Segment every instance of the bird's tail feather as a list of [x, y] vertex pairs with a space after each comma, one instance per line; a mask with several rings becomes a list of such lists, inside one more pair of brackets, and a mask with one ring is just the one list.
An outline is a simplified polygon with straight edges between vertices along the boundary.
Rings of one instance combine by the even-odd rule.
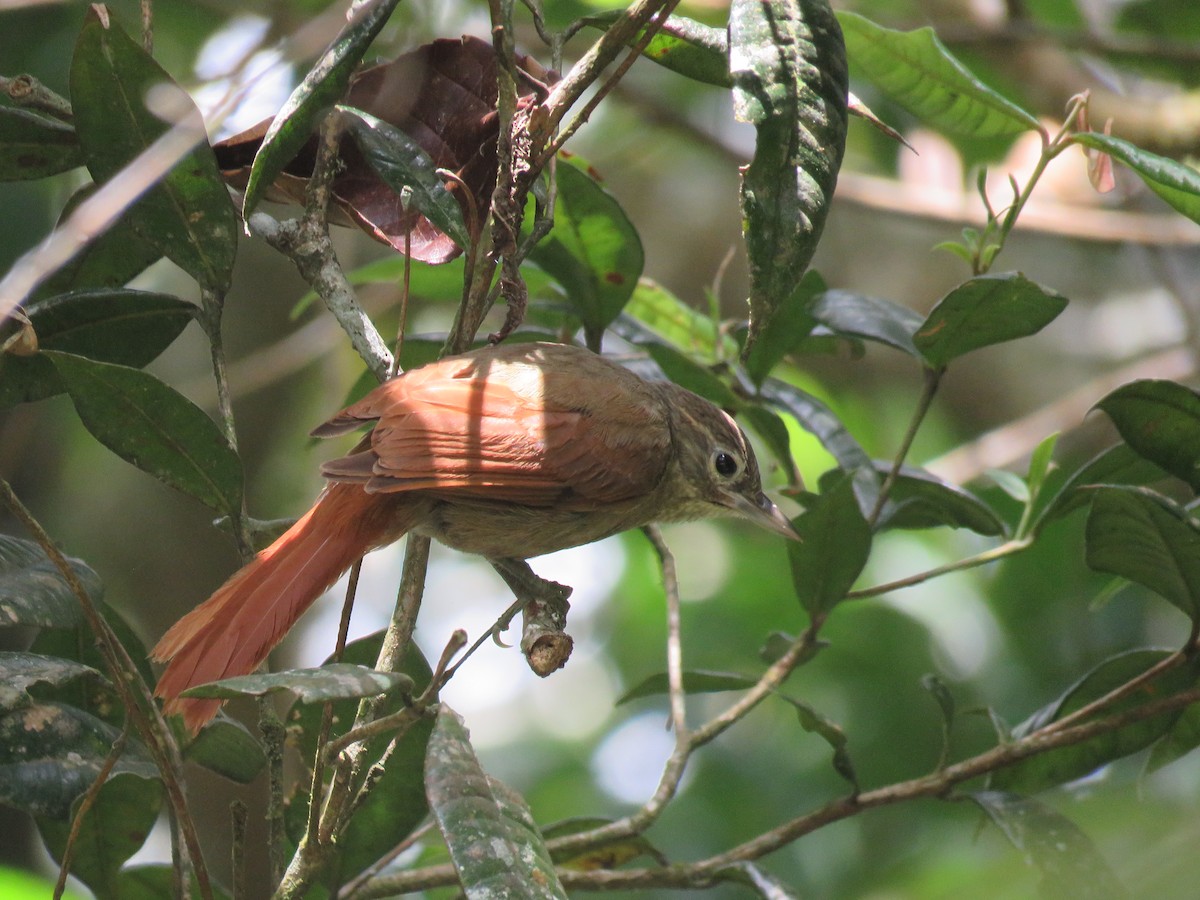
[[215, 715], [222, 701], [178, 697], [182, 691], [200, 684], [253, 672], [310, 606], [338, 577], [366, 552], [398, 538], [413, 525], [411, 505], [398, 495], [379, 497], [366, 494], [358, 484], [332, 484], [313, 507], [286, 532], [228, 580], [212, 596], [173, 625], [150, 653], [155, 660], [168, 663], [154, 692], [165, 699], [164, 712], [182, 713], [186, 726], [194, 733]]

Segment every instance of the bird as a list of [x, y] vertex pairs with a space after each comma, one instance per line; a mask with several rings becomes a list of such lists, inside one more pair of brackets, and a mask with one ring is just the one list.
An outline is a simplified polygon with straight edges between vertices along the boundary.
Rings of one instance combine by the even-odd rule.
[[728, 412], [672, 382], [649, 380], [590, 350], [565, 343], [502, 343], [414, 368], [385, 382], [314, 430], [312, 435], [328, 439], [374, 425], [349, 454], [321, 465], [327, 484], [310, 510], [201, 604], [174, 624], [151, 651], [153, 660], [167, 664], [155, 688], [167, 714], [180, 713], [192, 734], [216, 715], [222, 701], [178, 696], [192, 686], [254, 672], [310, 605], [362, 556], [412, 532], [493, 561], [522, 560], [591, 542], [646, 524], [733, 515], [743, 517], [789, 539], [800, 539], [791, 522], [764, 493], [751, 443]]

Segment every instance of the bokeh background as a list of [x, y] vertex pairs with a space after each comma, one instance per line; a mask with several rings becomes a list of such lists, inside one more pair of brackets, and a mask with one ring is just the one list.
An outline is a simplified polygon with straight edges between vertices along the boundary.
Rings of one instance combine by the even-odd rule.
[[[956, 758], [990, 745], [989, 707], [1012, 725], [1057, 696], [1088, 669], [1122, 648], [1181, 644], [1188, 624], [1168, 605], [1084, 568], [1079, 514], [1054, 526], [1034, 550], [1004, 563], [836, 609], [824, 634], [831, 645], [789, 681], [789, 691], [843, 726], [862, 784], [874, 787], [930, 771], [941, 749], [941, 714], [920, 678], [937, 673], [963, 710], [951, 742]], [[1067, 152], [1054, 167], [996, 268], [1019, 271], [1071, 298], [1069, 310], [1037, 338], [976, 353], [952, 369], [911, 459], [1004, 503], [986, 470], [1021, 467], [1038, 440], [1061, 430], [1060, 458], [1078, 463], [1113, 439], [1088, 406], [1117, 384], [1136, 375], [1191, 379], [1200, 296], [1200, 231], [1125, 179], [1106, 197], [1091, 191], [1081, 153]], [[622, 815], [651, 794], [671, 744], [664, 698], [613, 705], [625, 690], [664, 667], [664, 606], [652, 551], [635, 533], [534, 562], [539, 574], [575, 586], [570, 626], [578, 647], [567, 669], [542, 682], [529, 673], [517, 649], [485, 646], [443, 694], [465, 718], [485, 768], [526, 795], [540, 823], [576, 815]], [[1096, 112], [1115, 117], [1114, 133], [1181, 157], [1200, 146], [1200, 115], [1193, 89], [1200, 71], [1200, 25], [1190, 2], [863, 0], [836, 4], [897, 28], [930, 24], [979, 73], [1051, 122], [1074, 92], [1092, 89]], [[65, 550], [88, 561], [104, 579], [108, 596], [150, 643], [236, 567], [235, 549], [202, 507], [114, 457], [86, 434], [64, 396], [0, 412], [0, 470]], [[738, 168], [752, 150], [753, 131], [732, 121], [729, 96], [641, 62], [570, 147], [593, 164], [642, 234], [647, 275], [702, 309], [715, 296], [725, 317], [743, 317], [747, 283], [737, 203]], [[979, 162], [990, 159], [992, 195], [1004, 203], [1008, 174], [1023, 180], [1037, 148], [960, 146], [927, 131], [856, 80], [854, 88], [913, 144], [914, 153], [855, 120], [837, 197], [814, 265], [831, 286], [887, 298], [924, 312], [969, 273], [958, 258], [933, 247], [983, 219], [972, 191]], [[340, 405], [363, 368], [320, 308], [292, 314], [306, 287], [289, 262], [259, 242], [243, 239], [224, 326], [251, 514], [264, 519], [300, 514], [319, 490], [318, 463], [345, 448], [312, 443], [306, 432]], [[766, 859], [765, 867], [809, 897], [1029, 897], [1039, 877], [970, 804], [924, 801], [871, 812], [820, 830]], [[803, 731], [787, 705], [769, 703], [698, 756], [678, 799], [649, 836], [670, 858], [695, 859], [733, 845], [844, 792], [825, 743]], [[803, 628], [782, 541], [734, 521], [667, 527], [680, 572], [686, 666], [755, 674], [766, 635]], [[1200, 763], [1190, 756], [1147, 777], [1136, 757], [1042, 798], [1081, 825], [1135, 896], [1194, 897]], [[337, 28], [341, 6], [316, 0], [278, 0], [257, 10], [222, 0], [156, 1], [155, 57], [205, 108], [223, 97], [230, 63], [248, 47], [274, 48], [303, 29], [316, 50]], [[921, 382], [914, 362], [882, 348], [802, 359], [803, 384], [831, 404], [870, 453], [887, 459], [897, 447]], [[435, 658], [454, 627], [480, 633], [509, 602], [499, 579], [480, 561], [438, 550], [416, 639]], [[0, 4], [0, 75], [30, 72], [62, 93], [84, 3]], [[74, 173], [39, 182], [0, 184], [0, 271], [43, 237], [81, 176]], [[485, 5], [464, 0], [417, 0], [403, 5], [372, 52], [386, 58], [437, 37], [488, 33]], [[985, 548], [982, 538], [945, 531], [892, 533], [878, 540], [862, 585], [900, 577]], [[214, 137], [236, 131], [275, 111], [301, 72], [303, 46], [256, 52], [254, 88]], [[216, 409], [207, 346], [195, 326], [149, 368], [206, 409]], [[193, 784], [218, 874], [224, 865], [228, 800], [237, 795], [261, 810], [263, 785], [240, 789], [197, 770]], [[399, 569], [400, 547], [369, 558], [352, 630], [363, 635], [387, 623]], [[328, 653], [339, 603], [320, 604], [277, 654], [277, 664], [316, 664]], [[40, 870], [48, 864], [23, 816], [0, 810], [0, 862]], [[1150, 42], [1162, 22], [1172, 21], [1172, 64], [1150, 78], [1104, 44]], [[442, 297], [418, 298], [410, 314], [415, 333], [445, 329], [453, 308]], [[362, 234], [337, 233], [340, 259], [350, 270], [388, 253]], [[165, 260], [136, 283], [196, 299], [195, 285]], [[386, 334], [395, 324], [396, 289], [373, 284], [362, 295]], [[796, 458], [810, 485], [832, 464], [813, 441], [797, 435]], [[679, 12], [717, 24], [727, 15], [721, 0], [684, 1]], [[583, 3], [550, 1], [546, 14], [558, 25], [592, 9]], [[693, 719], [721, 708], [728, 695], [694, 697]], [[116, 18], [135, 30], [138, 3], [110, 3]], [[153, 837], [143, 855], [164, 859], [165, 841]], [[522, 47], [549, 61], [531, 32]]]

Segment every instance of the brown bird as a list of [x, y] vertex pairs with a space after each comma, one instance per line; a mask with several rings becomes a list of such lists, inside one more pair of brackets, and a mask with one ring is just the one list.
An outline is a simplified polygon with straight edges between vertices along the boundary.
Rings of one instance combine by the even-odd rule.
[[493, 560], [520, 560], [587, 543], [645, 524], [738, 514], [789, 538], [798, 538], [789, 521], [763, 493], [754, 452], [733, 419], [713, 404], [670, 382], [648, 382], [617, 364], [581, 348], [558, 344], [526, 343], [491, 347], [415, 369], [383, 384], [315, 430], [316, 437], [338, 436], [374, 421], [375, 426], [354, 451], [321, 467], [329, 483], [312, 508], [290, 529], [169, 630], [152, 651], [154, 660], [169, 662], [156, 687], [168, 713], [181, 712], [193, 732], [216, 714], [221, 702], [178, 697], [188, 687], [252, 672], [320, 595], [361, 556], [412, 531]]

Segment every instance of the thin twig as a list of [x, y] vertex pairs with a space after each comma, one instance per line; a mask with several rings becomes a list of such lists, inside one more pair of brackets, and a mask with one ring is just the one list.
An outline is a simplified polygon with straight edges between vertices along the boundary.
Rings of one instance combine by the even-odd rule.
[[126, 710], [122, 729], [112, 746], [97, 774], [96, 778], [84, 794], [73, 819], [60, 864], [58, 876], [53, 895], [54, 900], [59, 900], [64, 892], [75, 848], [83, 821], [98, 797], [110, 774], [124, 752], [132, 724], [130, 713]]
[[1011, 540], [981, 553], [893, 581], [863, 589], [849, 591], [845, 596], [846, 600], [863, 599], [882, 595], [905, 588], [914, 586], [949, 573], [982, 566], [1025, 550], [1032, 544], [1032, 538], [1024, 538]]
[[872, 511], [868, 518], [868, 522], [873, 528], [885, 505], [889, 494], [897, 479], [921, 425], [927, 415], [937, 391], [944, 369], [926, 368], [924, 370], [923, 386], [918, 402], [892, 464], [880, 488]]

